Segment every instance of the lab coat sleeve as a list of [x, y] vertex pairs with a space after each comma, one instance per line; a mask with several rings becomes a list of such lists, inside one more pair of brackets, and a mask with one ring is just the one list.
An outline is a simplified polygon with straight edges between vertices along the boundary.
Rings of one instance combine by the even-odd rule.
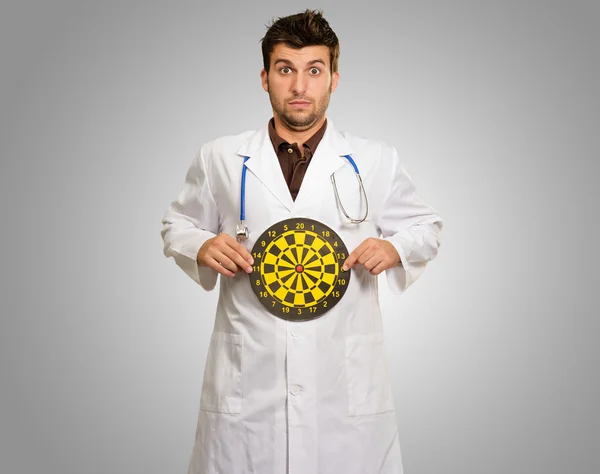
[[197, 254], [202, 245], [210, 238], [216, 236], [219, 231], [219, 222], [217, 206], [211, 191], [209, 179], [206, 169], [203, 146], [196, 154], [187, 172], [183, 188], [177, 199], [170, 204], [162, 219], [162, 227], [161, 234], [164, 244], [164, 256], [173, 257], [176, 264], [206, 291], [214, 289], [218, 275], [218, 271], [206, 266], [200, 266], [197, 261]]
[[400, 161], [396, 149], [392, 147], [391, 173], [391, 180], [377, 223], [383, 238], [393, 244], [400, 257], [400, 263], [396, 266], [385, 270], [388, 285], [393, 294], [403, 294], [411, 284], [415, 282], [424, 271], [428, 262], [436, 257], [441, 243], [440, 236], [443, 225], [443, 221], [433, 208], [424, 203], [417, 195], [417, 189], [411, 178]]

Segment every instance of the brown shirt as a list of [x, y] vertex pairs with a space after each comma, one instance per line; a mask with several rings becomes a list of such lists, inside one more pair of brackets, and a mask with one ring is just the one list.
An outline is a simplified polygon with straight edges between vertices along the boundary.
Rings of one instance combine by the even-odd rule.
[[291, 196], [295, 200], [299, 190], [307, 168], [313, 155], [325, 132], [327, 124], [327, 118], [319, 130], [312, 135], [303, 145], [304, 153], [304, 157], [302, 157], [297, 142], [290, 144], [280, 137], [275, 130], [274, 125], [274, 120], [272, 117], [269, 122], [269, 135], [279, 161], [284, 176], [289, 188]]

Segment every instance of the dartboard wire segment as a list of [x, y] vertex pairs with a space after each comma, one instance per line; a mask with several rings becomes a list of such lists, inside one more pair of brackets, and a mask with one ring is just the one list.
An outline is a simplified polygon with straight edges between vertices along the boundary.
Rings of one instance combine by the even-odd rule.
[[265, 231], [257, 240], [252, 250], [254, 260], [253, 271], [249, 276], [253, 291], [268, 311], [277, 316], [290, 320], [306, 320], [315, 318], [320, 316], [337, 304], [345, 292], [350, 280], [350, 272], [340, 270], [348, 254], [347, 248], [339, 236], [328, 226], [318, 221], [306, 218], [293, 218], [276, 223]]

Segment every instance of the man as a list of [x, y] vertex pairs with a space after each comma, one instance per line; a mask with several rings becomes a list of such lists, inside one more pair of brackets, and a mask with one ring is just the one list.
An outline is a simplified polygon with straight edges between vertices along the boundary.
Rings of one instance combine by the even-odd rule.
[[[357, 474], [402, 473], [402, 462], [378, 299], [377, 276], [385, 271], [392, 292], [402, 294], [423, 272], [428, 262], [435, 258], [440, 244], [441, 218], [417, 197], [414, 184], [404, 169], [394, 147], [339, 131], [326, 116], [330, 95], [338, 86], [339, 41], [321, 12], [309, 11], [276, 20], [262, 39], [264, 68], [261, 72], [262, 84], [270, 99], [274, 115], [261, 130], [223, 137], [203, 145], [189, 168], [182, 192], [163, 217], [164, 252], [206, 291], [212, 290], [221, 274], [219, 299], [205, 367], [195, 444], [190, 461], [189, 474], [262, 474]], [[261, 279], [247, 276], [258, 270], [253, 259], [262, 255], [252, 249], [273, 225], [290, 218], [311, 218], [332, 229], [351, 253], [338, 253], [340, 282], [347, 283], [347, 292], [326, 313], [308, 320], [278, 317], [268, 310], [251, 286], [263, 284]], [[249, 229], [247, 240], [238, 240], [242, 176], [245, 183], [245, 223]], [[354, 160], [364, 185], [365, 200], [348, 156]]]

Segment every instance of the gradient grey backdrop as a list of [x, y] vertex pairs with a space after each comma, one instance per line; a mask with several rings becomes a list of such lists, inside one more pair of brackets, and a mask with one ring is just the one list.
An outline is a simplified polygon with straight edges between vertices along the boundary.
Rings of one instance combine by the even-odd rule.
[[320, 7], [341, 40], [340, 83], [327, 113], [341, 129], [394, 144], [423, 197], [445, 220], [439, 256], [403, 297], [392, 297], [381, 275], [382, 306], [406, 474], [593, 474], [600, 471], [600, 438], [598, 364], [598, 189], [600, 137], [600, 9], [597, 2], [423, 2], [347, 4], [270, 1], [219, 4], [126, 2], [11, 1], [0, 8], [0, 102], [2, 245], [0, 440], [0, 472], [8, 474], [170, 474], [186, 472], [194, 437], [203, 371], [218, 290], [206, 293], [161, 253], [160, 220], [169, 203], [177, 197], [194, 154], [205, 141], [263, 126], [271, 115], [268, 96], [260, 87], [260, 41], [271, 18]]

